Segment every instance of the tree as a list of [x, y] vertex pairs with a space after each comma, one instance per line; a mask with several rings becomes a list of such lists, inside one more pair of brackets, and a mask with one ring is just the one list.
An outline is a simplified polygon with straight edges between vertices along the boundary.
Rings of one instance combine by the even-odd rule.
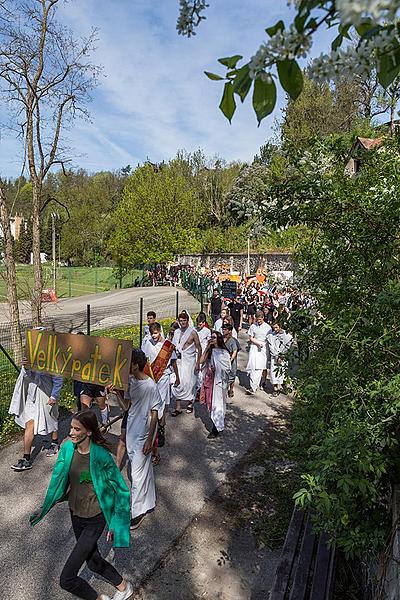
[[[294, 3], [296, 13], [292, 23], [288, 26], [281, 20], [266, 29], [268, 37], [261, 45], [249, 62], [239, 67], [242, 55], [220, 58], [218, 62], [227, 68], [226, 76], [205, 72], [211, 80], [225, 81], [220, 108], [230, 122], [235, 112], [237, 96], [243, 102], [253, 88], [252, 101], [254, 110], [259, 123], [275, 109], [277, 95], [276, 80], [294, 101], [303, 90], [303, 74], [298, 61], [309, 56], [315, 33], [322, 28], [336, 29], [337, 35], [328, 54], [323, 54], [314, 61], [309, 73], [314, 81], [325, 82], [335, 78], [338, 74], [351, 77], [355, 74], [370, 74], [376, 64], [379, 82], [386, 90], [400, 72], [400, 36], [396, 22], [400, 8], [398, 0], [392, 2], [371, 0], [356, 2], [352, 0], [301, 0]], [[195, 29], [205, 17], [203, 13], [208, 5], [204, 0], [180, 0], [180, 14], [177, 25], [178, 32], [189, 37], [195, 33]], [[361, 37], [357, 47], [347, 43], [354, 31]]]
[[[31, 301], [33, 322], [38, 325], [41, 321], [41, 300], [42, 282], [40, 252], [40, 216], [43, 200], [42, 196], [44, 179], [54, 164], [65, 165], [67, 158], [61, 146], [63, 128], [72, 122], [77, 115], [87, 116], [85, 105], [97, 79], [98, 69], [86, 61], [96, 38], [96, 31], [92, 32], [87, 39], [78, 42], [68, 30], [56, 21], [57, 5], [63, 0], [13, 0], [11, 7], [7, 1], [1, 8], [0, 35], [0, 81], [11, 105], [18, 129], [23, 139], [32, 190], [32, 223], [34, 282]], [[10, 19], [8, 10], [12, 9], [14, 19]]]
[[16, 270], [13, 252], [13, 245], [11, 233], [9, 212], [7, 204], [6, 197], [3, 187], [0, 182], [0, 219], [3, 236], [3, 243], [4, 261], [6, 269], [5, 274], [7, 294], [7, 299], [10, 312], [11, 341], [14, 354], [14, 358], [17, 364], [20, 364], [22, 359], [22, 346], [21, 331], [19, 317], [19, 310], [17, 292]]
[[187, 161], [178, 158], [165, 164], [161, 170], [155, 171], [150, 164], [137, 168], [126, 184], [121, 200], [113, 216], [113, 223], [108, 244], [109, 249], [117, 265], [121, 259], [124, 264], [151, 263], [160, 263], [172, 260], [176, 254], [195, 249], [198, 229], [202, 228], [207, 220], [207, 205], [200, 202]]

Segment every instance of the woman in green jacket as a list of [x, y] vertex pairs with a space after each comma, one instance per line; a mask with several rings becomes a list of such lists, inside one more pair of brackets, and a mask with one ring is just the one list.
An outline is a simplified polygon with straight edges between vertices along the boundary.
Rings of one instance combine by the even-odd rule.
[[107, 541], [113, 541], [114, 547], [128, 547], [130, 543], [130, 492], [109, 451], [109, 445], [101, 433], [96, 416], [92, 411], [88, 410], [75, 414], [71, 421], [70, 438], [61, 448], [43, 505], [39, 511], [31, 516], [31, 524], [35, 526], [57, 502], [68, 500], [76, 544], [63, 569], [60, 579], [61, 587], [76, 596], [85, 600], [111, 600], [104, 594], [99, 595], [78, 573], [85, 562], [91, 571], [99, 574], [117, 589], [112, 600], [126, 600], [133, 595], [133, 587], [99, 553], [97, 543], [107, 523], [108, 526]]

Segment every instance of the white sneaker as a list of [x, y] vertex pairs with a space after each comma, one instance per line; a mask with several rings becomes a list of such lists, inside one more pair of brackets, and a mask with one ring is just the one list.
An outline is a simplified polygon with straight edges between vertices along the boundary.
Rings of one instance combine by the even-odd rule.
[[132, 585], [128, 580], [126, 588], [124, 591], [117, 591], [114, 596], [112, 600], [126, 600], [132, 596], [134, 592], [134, 590]]

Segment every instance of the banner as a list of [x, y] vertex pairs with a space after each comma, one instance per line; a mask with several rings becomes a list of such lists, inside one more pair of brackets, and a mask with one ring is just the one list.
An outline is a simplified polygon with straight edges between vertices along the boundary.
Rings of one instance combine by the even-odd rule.
[[221, 289], [222, 287], [221, 293], [222, 297], [229, 299], [233, 299], [236, 297], [237, 293], [237, 282], [235, 281], [230, 281], [226, 280], [222, 282]]
[[26, 333], [26, 344], [25, 355], [28, 361], [27, 367], [35, 371], [72, 378], [83, 382], [101, 385], [113, 384], [118, 389], [127, 389], [132, 349], [132, 342], [103, 337], [94, 337], [83, 335], [61, 333], [29, 329]]

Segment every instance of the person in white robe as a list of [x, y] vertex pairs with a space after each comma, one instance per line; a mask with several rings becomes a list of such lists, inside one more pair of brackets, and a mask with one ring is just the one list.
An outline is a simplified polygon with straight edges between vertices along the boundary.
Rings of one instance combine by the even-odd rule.
[[272, 329], [267, 338], [269, 347], [270, 357], [270, 380], [274, 390], [273, 395], [278, 396], [281, 387], [284, 383], [287, 366], [287, 362], [284, 355], [289, 351], [293, 343], [293, 337], [282, 329], [280, 324], [277, 322], [273, 324]]
[[31, 453], [34, 436], [51, 434], [51, 443], [47, 453], [48, 457], [57, 454], [59, 446], [58, 441], [58, 401], [63, 383], [62, 377], [29, 370], [22, 366], [20, 374], [16, 382], [8, 414], [14, 415], [17, 424], [24, 429], [23, 457], [11, 468], [16, 471], [24, 471], [32, 468]]
[[225, 345], [222, 334], [216, 331], [212, 331], [210, 340], [201, 358], [201, 363], [205, 365], [205, 374], [200, 401], [207, 404], [210, 411], [210, 415], [213, 425], [212, 429], [208, 436], [208, 439], [214, 439], [224, 430], [225, 422], [226, 401], [227, 397], [229, 372], [231, 368], [230, 354]]
[[[170, 341], [166, 342], [161, 332], [161, 325], [158, 323], [153, 323], [150, 327], [150, 336], [144, 340], [141, 348], [149, 362], [150, 370], [157, 358], [162, 364], [162, 373], [160, 377], [160, 370], [158, 367], [155, 379], [162, 401], [158, 416], [158, 444], [153, 449], [153, 464], [158, 464], [160, 460], [158, 446], [163, 446], [165, 442], [165, 414], [170, 404], [170, 383], [171, 373], [173, 372], [175, 376], [174, 381], [174, 386], [178, 386], [180, 382], [179, 378], [179, 374], [176, 362], [176, 354]], [[167, 358], [161, 361], [159, 356], [162, 349], [162, 354], [167, 353]], [[168, 346], [168, 350], [163, 350], [164, 346]], [[153, 372], [149, 374], [153, 377]]]
[[223, 321], [228, 317], [229, 317], [229, 309], [225, 308], [222, 308], [221, 311], [220, 316], [216, 321], [214, 324], [213, 329], [214, 330], [221, 333]]
[[255, 316], [257, 320], [250, 327], [248, 331], [250, 347], [247, 367], [246, 369], [249, 375], [250, 383], [250, 387], [245, 394], [252, 395], [257, 391], [260, 385], [263, 374], [263, 372], [267, 370], [269, 349], [267, 338], [268, 334], [272, 331], [270, 326], [265, 322], [263, 311], [257, 311]]
[[151, 453], [156, 433], [158, 415], [162, 405], [162, 400], [156, 383], [143, 372], [147, 363], [146, 355], [140, 350], [134, 349], [132, 353], [131, 368], [131, 374], [129, 378], [129, 386], [123, 398], [120, 393], [110, 386], [107, 391], [116, 393], [122, 407], [128, 410], [126, 430], [126, 449], [130, 463], [131, 475], [131, 529], [137, 529], [147, 513], [155, 508], [156, 502], [156, 495], [154, 474]]
[[175, 332], [172, 342], [176, 349], [177, 363], [180, 381], [179, 385], [171, 389], [176, 402], [176, 408], [170, 415], [174, 417], [182, 415], [181, 404], [182, 401], [187, 402], [186, 412], [191, 413], [193, 410], [193, 405], [195, 392], [196, 378], [200, 368], [201, 347], [199, 337], [195, 329], [189, 326], [188, 314], [182, 311], [178, 317], [179, 327]]
[[[147, 324], [144, 327], [144, 333], [142, 345], [144, 341], [148, 339], [150, 336], [150, 326], [158, 321], [157, 320], [156, 312], [151, 310], [147, 312], [146, 316], [147, 320]], [[164, 338], [164, 333], [161, 325], [161, 331]]]
[[[205, 351], [211, 336], [211, 331], [208, 325], [206, 316], [204, 312], [200, 312], [196, 320], [196, 329], [199, 339], [201, 347], [201, 354]], [[196, 382], [196, 397], [200, 393], [203, 377], [203, 369], [204, 365], [201, 365], [200, 369], [197, 375]]]

